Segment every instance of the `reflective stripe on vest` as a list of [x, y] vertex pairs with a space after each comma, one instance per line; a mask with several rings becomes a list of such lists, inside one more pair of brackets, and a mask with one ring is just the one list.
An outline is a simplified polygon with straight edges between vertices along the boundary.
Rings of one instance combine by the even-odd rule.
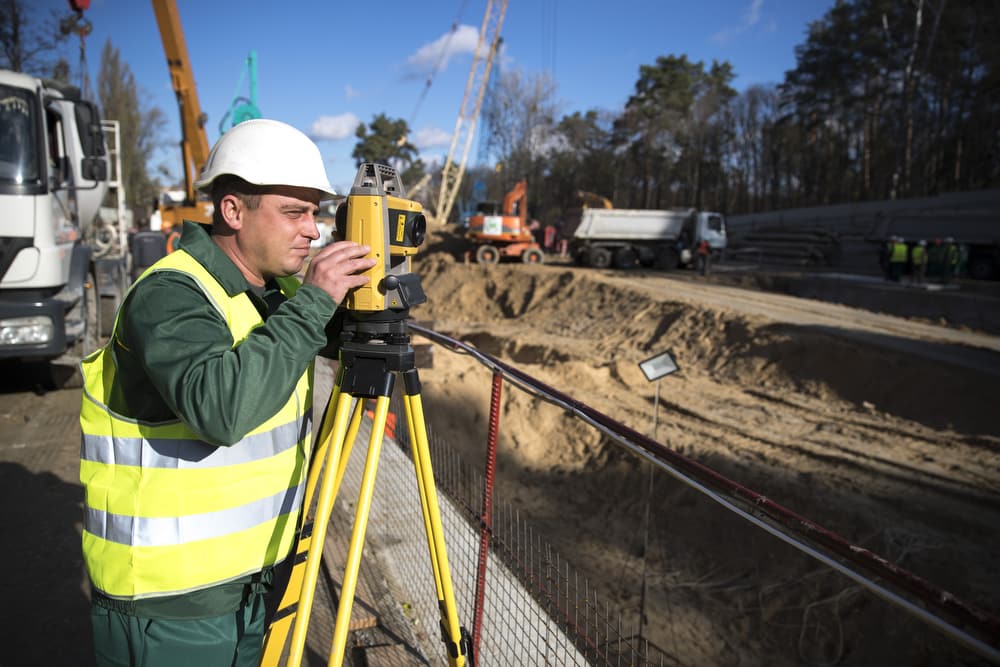
[[[85, 487], [83, 552], [94, 587], [112, 598], [134, 599], [170, 595], [201, 589], [254, 573], [287, 557], [293, 545], [303, 495], [311, 425], [311, 366], [305, 371], [283, 407], [231, 447], [218, 447], [204, 442], [180, 420], [150, 423], [117, 413], [108, 408], [108, 399], [115, 384], [117, 371], [110, 343], [82, 362], [85, 384], [81, 406], [81, 480]], [[236, 347], [263, 321], [246, 294], [230, 297], [219, 283], [183, 249], [158, 261], [135, 282], [157, 271], [179, 271], [193, 278], [228, 324]]]

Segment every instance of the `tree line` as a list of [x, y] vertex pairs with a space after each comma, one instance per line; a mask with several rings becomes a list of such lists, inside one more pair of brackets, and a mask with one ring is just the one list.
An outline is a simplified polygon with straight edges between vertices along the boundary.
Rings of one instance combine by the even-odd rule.
[[[732, 86], [736, 71], [730, 62], [692, 62], [685, 54], [668, 54], [640, 67], [632, 94], [621, 110], [593, 109], [560, 115], [555, 82], [545, 75], [506, 70], [494, 81], [478, 122], [488, 163], [470, 167], [462, 187], [467, 204], [477, 184], [484, 184], [489, 197], [498, 200], [522, 178], [528, 181], [530, 215], [545, 222], [559, 222], [580, 209], [580, 191], [602, 194], [620, 208], [696, 207], [735, 214], [804, 206], [911, 197], [1000, 186], [1000, 10], [994, 0], [838, 0], [822, 18], [810, 25], [805, 41], [796, 48], [796, 65], [780, 83], [754, 85], [739, 93]], [[152, 173], [148, 165], [166, 122], [162, 109], [144, 107], [133, 75], [109, 40], [101, 53], [97, 92], [104, 116], [122, 121], [126, 185], [131, 201], [149, 202], [166, 171]], [[67, 79], [72, 68], [51, 56], [64, 40], [56, 16], [31, 18], [23, 0], [0, 0], [0, 66]], [[441, 165], [422, 163], [406, 122], [381, 113], [356, 130], [355, 161], [380, 161], [396, 166], [408, 186], [428, 172], [433, 178], [419, 196], [432, 211]]]
[[810, 25], [806, 41], [796, 48], [796, 66], [777, 84], [752, 86], [740, 93], [733, 89], [734, 69], [729, 62], [691, 62], [685, 55], [666, 55], [641, 68], [632, 94], [621, 111], [588, 110], [558, 117], [554, 112], [554, 87], [541, 76], [532, 78], [516, 72], [504, 75], [482, 121], [499, 169], [479, 172], [500, 193], [522, 177], [529, 179], [533, 215], [547, 221], [573, 211], [577, 191], [596, 192], [623, 208], [696, 207], [736, 214], [805, 206], [924, 196], [1000, 186], [1000, 7], [993, 0], [839, 0], [821, 19]]

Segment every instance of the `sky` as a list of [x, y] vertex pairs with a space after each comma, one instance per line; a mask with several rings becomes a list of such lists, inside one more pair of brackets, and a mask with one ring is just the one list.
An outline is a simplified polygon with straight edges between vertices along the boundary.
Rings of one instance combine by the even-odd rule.
[[[220, 124], [236, 96], [248, 97], [247, 58], [252, 50], [257, 58], [257, 105], [265, 117], [283, 120], [310, 135], [321, 149], [332, 185], [346, 195], [357, 171], [352, 155], [357, 123], [369, 123], [377, 113], [404, 119], [425, 163], [444, 162], [456, 127], [487, 0], [382, 0], [378, 2], [176, 0], [202, 111], [208, 114], [207, 132], [210, 145], [220, 137]], [[555, 97], [560, 115], [593, 109], [620, 111], [633, 92], [641, 65], [654, 65], [658, 56], [685, 55], [693, 62], [729, 61], [735, 70], [734, 88], [741, 92], [753, 84], [780, 83], [786, 71], [795, 68], [795, 47], [805, 41], [810, 23], [821, 18], [835, 3], [828, 0], [509, 0], [501, 30], [505, 46], [500, 71], [519, 69], [527, 75], [550, 74], [555, 84]], [[109, 39], [136, 78], [144, 106], [161, 108], [166, 119], [163, 145], [150, 166], [164, 165], [177, 180], [181, 180], [179, 114], [150, 0], [91, 0], [85, 15], [94, 28], [85, 43], [86, 62], [95, 87], [102, 48]], [[68, 4], [59, 0], [35, 0], [36, 6], [69, 14]], [[65, 53], [75, 67], [80, 59], [76, 37]], [[470, 166], [476, 161], [477, 136], [470, 155]]]

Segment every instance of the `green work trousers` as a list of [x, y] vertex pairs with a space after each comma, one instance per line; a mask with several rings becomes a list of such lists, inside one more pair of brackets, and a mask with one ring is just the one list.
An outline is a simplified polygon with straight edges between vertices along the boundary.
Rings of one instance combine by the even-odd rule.
[[208, 667], [223, 666], [256, 667], [260, 661], [264, 636], [266, 631], [264, 594], [250, 594], [246, 602], [239, 610], [220, 616], [198, 619], [153, 619], [134, 616], [93, 605], [91, 611], [96, 661], [99, 667]]

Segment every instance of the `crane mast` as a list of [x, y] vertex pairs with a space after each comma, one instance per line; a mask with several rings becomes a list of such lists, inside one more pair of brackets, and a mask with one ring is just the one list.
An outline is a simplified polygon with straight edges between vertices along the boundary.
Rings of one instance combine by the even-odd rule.
[[181, 145], [185, 184], [185, 200], [181, 206], [160, 206], [164, 230], [179, 225], [184, 218], [205, 222], [210, 218], [210, 202], [198, 201], [194, 183], [208, 158], [209, 144], [205, 128], [207, 117], [201, 109], [178, 11], [174, 0], [151, 0], [162, 41], [173, 88], [178, 102], [182, 134]]
[[[436, 217], [438, 224], [445, 224], [456, 201], [465, 169], [492, 64], [500, 41], [500, 33], [507, 6], [507, 0], [488, 0], [486, 9], [462, 104], [449, 151], [443, 170]], [[458, 150], [462, 156], [456, 160]]]

